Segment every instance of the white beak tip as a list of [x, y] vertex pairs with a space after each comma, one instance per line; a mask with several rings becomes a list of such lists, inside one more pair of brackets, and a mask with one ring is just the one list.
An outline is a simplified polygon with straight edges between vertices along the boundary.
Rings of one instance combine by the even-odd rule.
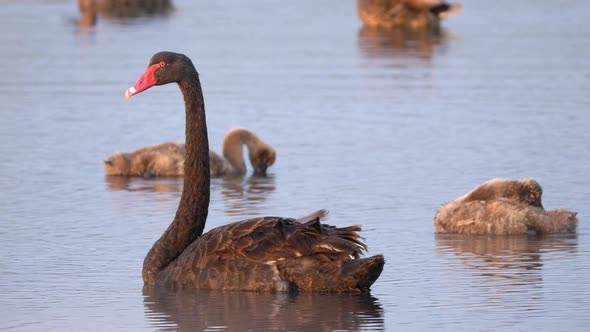
[[136, 89], [133, 87], [129, 88], [125, 93], [125, 97], [127, 100], [136, 93]]

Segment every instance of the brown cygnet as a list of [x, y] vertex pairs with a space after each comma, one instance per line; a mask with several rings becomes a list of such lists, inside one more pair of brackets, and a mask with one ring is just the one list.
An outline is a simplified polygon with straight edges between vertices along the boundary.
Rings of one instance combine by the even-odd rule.
[[434, 218], [434, 225], [436, 233], [487, 234], [525, 234], [531, 231], [541, 234], [556, 233], [570, 233], [576, 231], [577, 223], [576, 212], [572, 212], [565, 209], [545, 210], [541, 202], [542, 188], [538, 182], [531, 178], [519, 179], [521, 180], [499, 179], [494, 179], [484, 183], [460, 198], [444, 204], [437, 211]]
[[[106, 175], [135, 176], [151, 177], [166, 176], [184, 176], [185, 145], [183, 143], [167, 142], [161, 144], [145, 147], [132, 152], [115, 153], [106, 160], [104, 167]], [[234, 128], [227, 132], [223, 141], [223, 157], [213, 151], [209, 151], [211, 176], [215, 177], [244, 175], [247, 171], [243, 155], [243, 145], [247, 146], [249, 153], [249, 158], [255, 174], [264, 174], [269, 166], [274, 164], [276, 157], [276, 151], [272, 146], [262, 141], [252, 132], [243, 128]]]

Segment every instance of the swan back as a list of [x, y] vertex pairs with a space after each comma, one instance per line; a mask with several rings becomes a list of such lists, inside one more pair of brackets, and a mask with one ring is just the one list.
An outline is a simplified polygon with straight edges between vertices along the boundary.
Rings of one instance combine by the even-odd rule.
[[111, 156], [104, 162], [105, 174], [110, 175], [133, 176], [142, 176], [146, 177], [161, 176], [176, 176], [184, 174], [185, 145], [181, 143], [171, 142], [166, 142], [158, 145], [145, 147], [129, 153], [116, 153]]
[[219, 155], [215, 151], [209, 150], [210, 166], [210, 177], [220, 177], [230, 175], [239, 175], [239, 174], [229, 161]]
[[517, 180], [509, 179], [496, 178], [485, 182], [474, 189], [465, 195], [456, 200], [465, 203], [472, 201], [482, 201], [503, 198], [514, 201], [521, 202], [534, 206], [542, 207], [542, 198], [543, 190], [540, 184], [535, 180], [531, 178], [525, 178]]
[[465, 203], [454, 201], [447, 203], [440, 208], [435, 215], [434, 221], [435, 231], [440, 233], [481, 234], [527, 234], [528, 228], [524, 221], [526, 218], [526, 211], [513, 202], [502, 200], [492, 200], [490, 201], [472, 201]]

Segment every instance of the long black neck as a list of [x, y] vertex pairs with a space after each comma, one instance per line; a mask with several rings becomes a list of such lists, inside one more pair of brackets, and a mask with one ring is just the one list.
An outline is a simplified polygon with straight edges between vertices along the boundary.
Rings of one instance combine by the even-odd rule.
[[197, 72], [191, 64], [184, 79], [178, 83], [183, 94], [186, 108], [186, 151], [184, 185], [182, 194], [175, 218], [163, 235], [155, 243], [144, 260], [143, 273], [144, 284], [153, 286], [156, 282], [157, 274], [173, 261], [193, 242], [203, 233], [207, 217], [210, 194], [209, 147], [203, 96], [201, 87]]

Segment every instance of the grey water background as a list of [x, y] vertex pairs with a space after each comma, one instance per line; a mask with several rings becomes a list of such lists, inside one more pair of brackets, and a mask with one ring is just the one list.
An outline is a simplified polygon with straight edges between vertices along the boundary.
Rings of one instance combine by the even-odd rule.
[[[465, 10], [445, 21], [440, 35], [388, 33], [362, 28], [353, 1], [206, 1], [174, 0], [175, 10], [171, 15], [126, 19], [101, 17], [92, 29], [78, 28], [76, 1], [3, 1], [0, 13], [0, 329], [30, 331], [253, 330], [488, 330], [584, 331], [590, 325], [590, 180], [587, 173], [590, 162], [590, 2], [566, 0], [519, 1], [464, 1]], [[247, 127], [275, 146], [279, 155], [267, 178], [214, 179], [207, 229], [233, 221], [261, 215], [302, 216], [322, 207], [332, 211], [327, 222], [338, 225], [362, 224], [370, 254], [383, 253], [388, 262], [369, 296], [306, 294], [297, 296], [206, 291], [142, 291], [141, 268], [145, 254], [174, 217], [183, 180], [105, 179], [101, 163], [109, 154], [167, 141], [184, 140], [184, 105], [177, 86], [157, 87], [125, 102], [124, 91], [142, 74], [152, 54], [163, 49], [189, 54], [198, 68], [204, 91], [211, 148], [220, 152], [222, 136], [232, 127]], [[432, 218], [439, 205], [494, 177], [534, 177], [543, 184], [545, 208], [565, 207], [579, 212], [578, 234], [541, 237], [446, 236], [433, 234]]]

